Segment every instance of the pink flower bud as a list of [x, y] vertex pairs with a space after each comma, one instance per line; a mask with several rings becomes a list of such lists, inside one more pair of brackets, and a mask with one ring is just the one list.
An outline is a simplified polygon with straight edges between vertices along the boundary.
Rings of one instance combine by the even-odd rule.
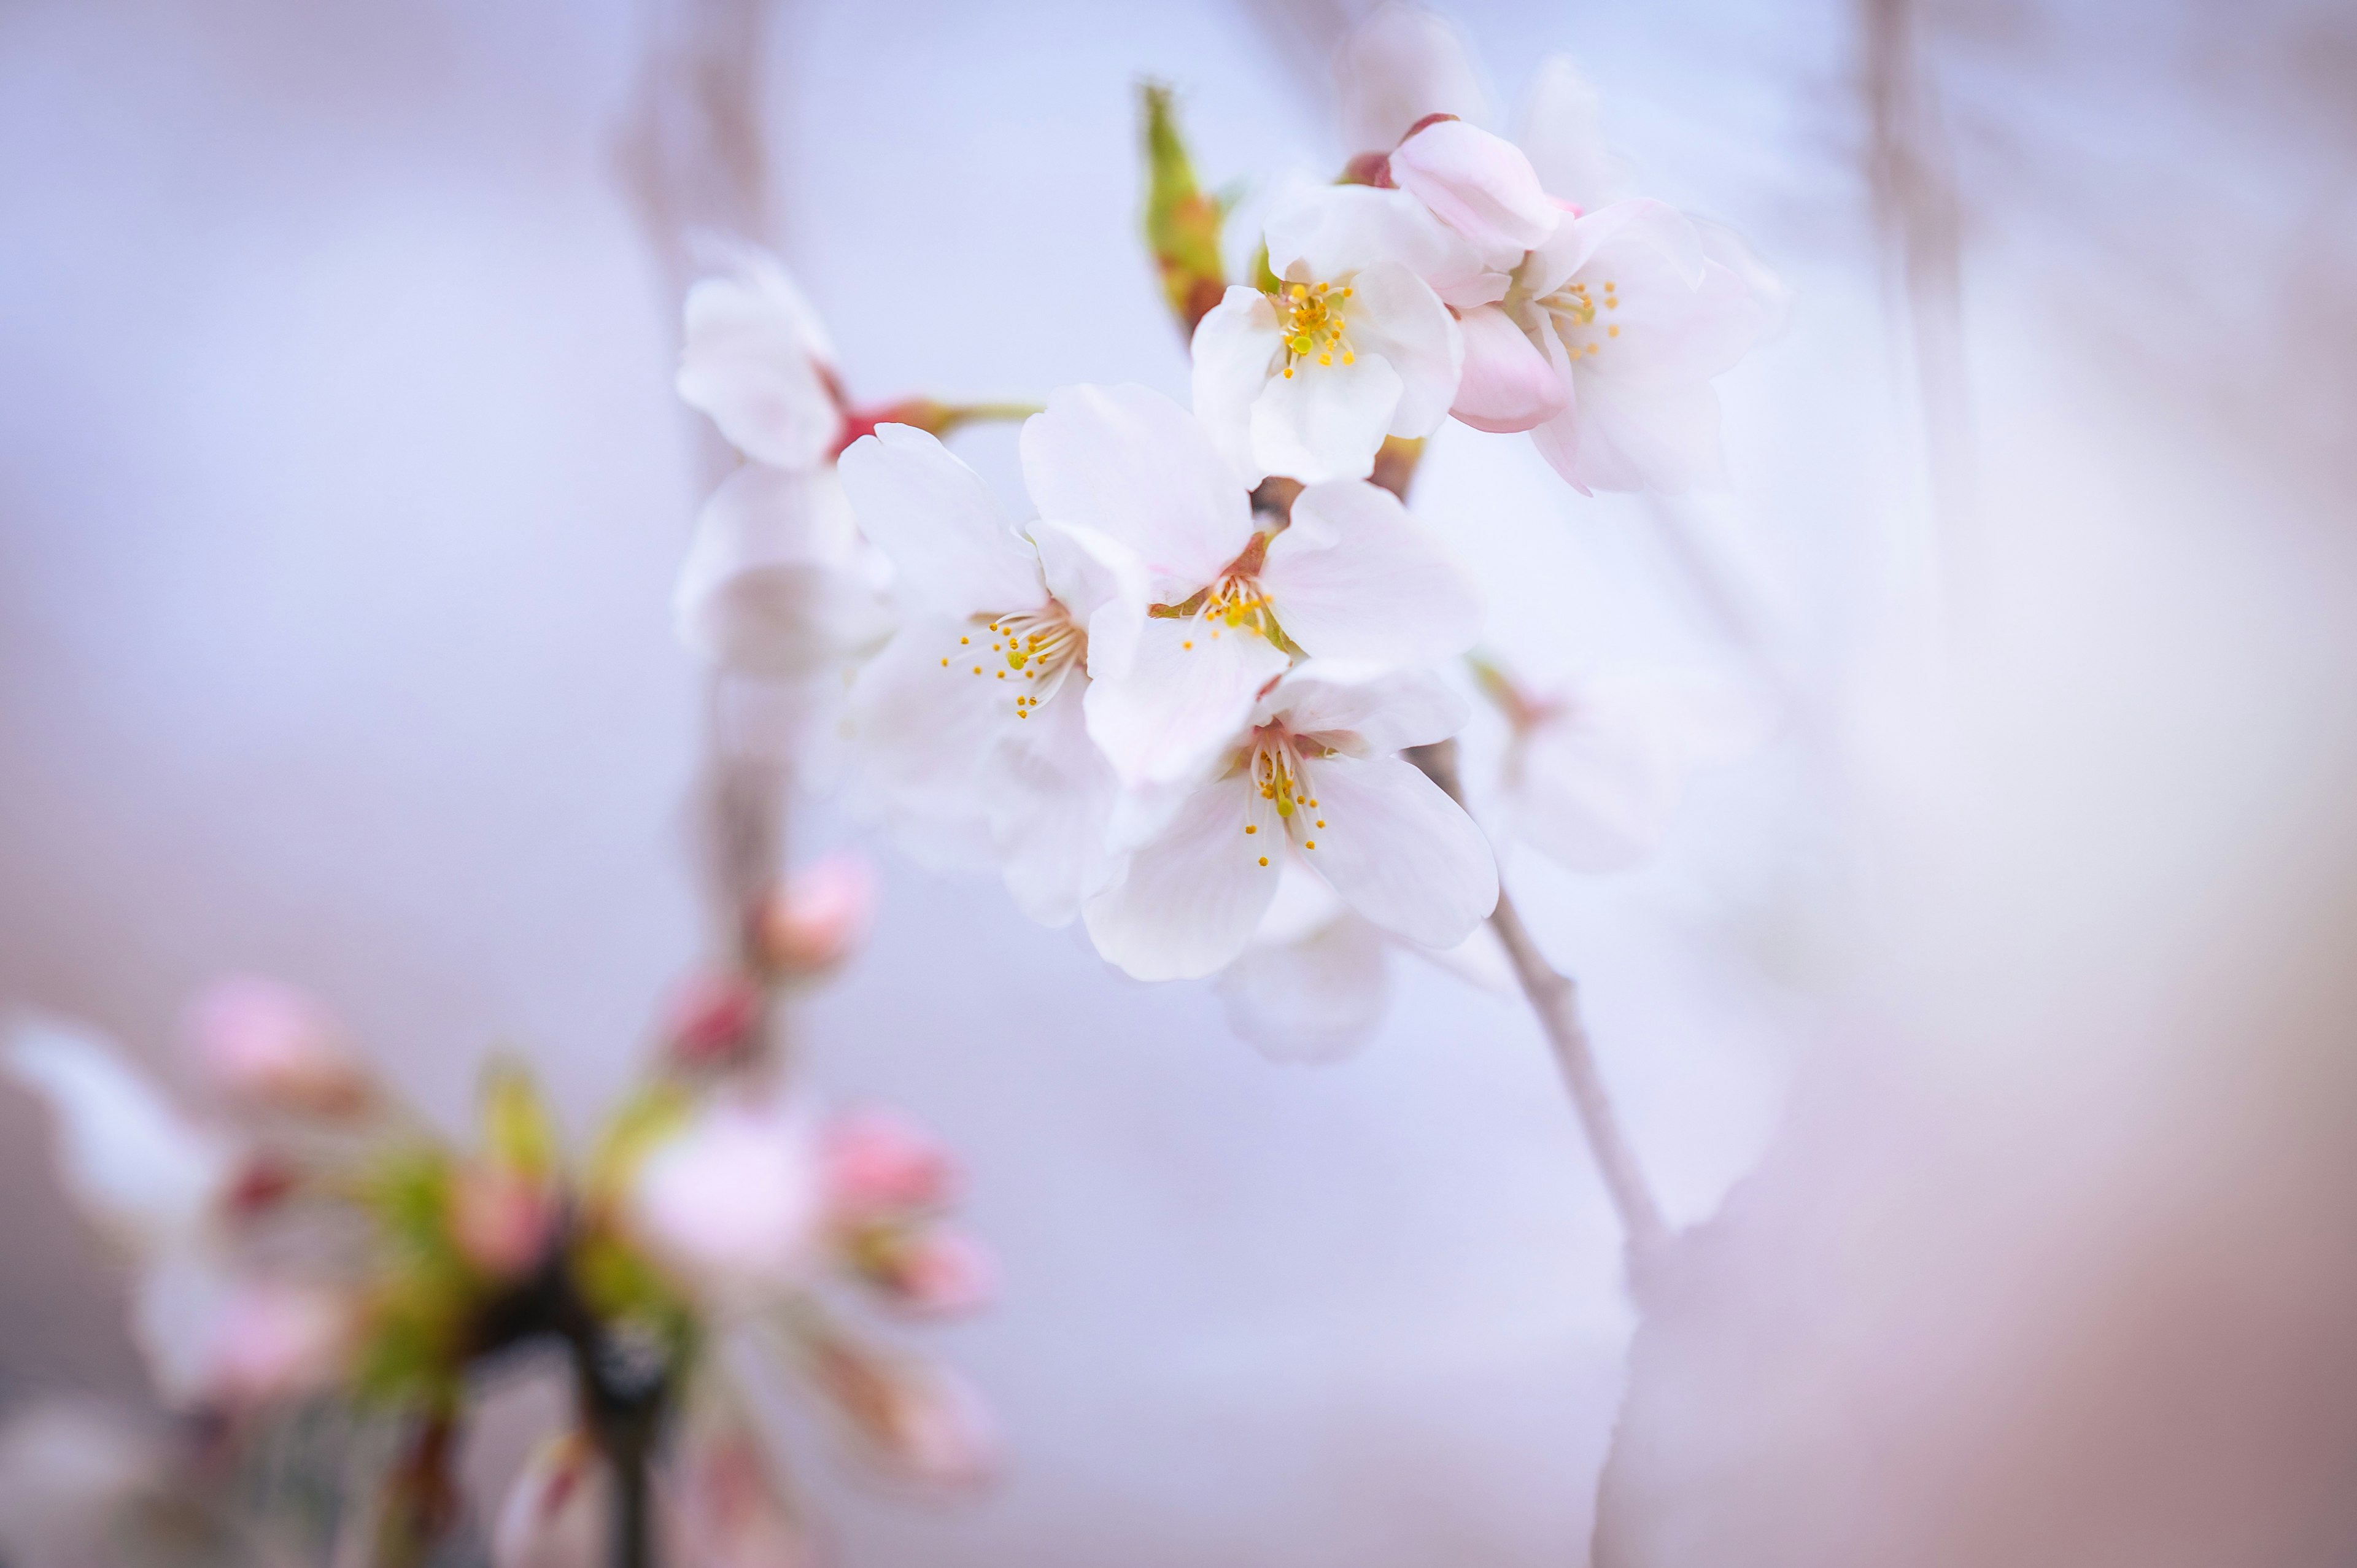
[[996, 1466], [996, 1436], [985, 1408], [969, 1386], [946, 1370], [922, 1363], [877, 1355], [842, 1338], [833, 1338], [811, 1346], [815, 1380], [856, 1433], [887, 1463], [909, 1479], [941, 1487], [967, 1487], [986, 1480]]
[[876, 900], [875, 874], [867, 860], [855, 854], [845, 852], [826, 855], [793, 874], [757, 917], [756, 947], [765, 963], [785, 976], [810, 975], [832, 968], [847, 958], [864, 938], [872, 920]]
[[337, 1380], [352, 1344], [356, 1320], [350, 1302], [338, 1293], [318, 1287], [281, 1282], [250, 1281], [238, 1283], [222, 1301], [208, 1332], [202, 1379], [209, 1403], [232, 1410], [247, 1410], [321, 1390]]
[[928, 1229], [909, 1234], [890, 1249], [877, 1278], [899, 1305], [919, 1313], [945, 1316], [974, 1310], [986, 1303], [995, 1291], [996, 1271], [986, 1251], [965, 1235], [936, 1229]]
[[334, 1020], [307, 996], [274, 982], [253, 977], [232, 977], [211, 985], [191, 1004], [187, 1037], [197, 1070], [229, 1098], [258, 1106], [332, 1117], [350, 1116], [366, 1108], [374, 1092], [368, 1075], [350, 1054]]
[[1395, 185], [1420, 199], [1442, 221], [1475, 243], [1492, 265], [1512, 266], [1523, 254], [1544, 242], [1558, 222], [1558, 209], [1545, 193], [1527, 156], [1512, 143], [1462, 121], [1433, 116], [1414, 131], [1390, 156], [1389, 167]]
[[555, 1198], [545, 1184], [509, 1171], [471, 1164], [460, 1170], [450, 1190], [447, 1221], [453, 1245], [468, 1262], [493, 1278], [512, 1278], [526, 1273], [545, 1256], [558, 1215]]
[[855, 1221], [877, 1216], [942, 1208], [951, 1198], [954, 1184], [952, 1168], [940, 1146], [909, 1122], [887, 1112], [856, 1112], [839, 1116], [827, 1129], [822, 1155], [824, 1183], [831, 1209], [838, 1219]]
[[685, 1067], [710, 1066], [733, 1058], [743, 1047], [761, 1013], [761, 989], [751, 980], [736, 972], [715, 971], [694, 975], [682, 986], [672, 1002], [664, 1032], [668, 1051], [675, 1061]]

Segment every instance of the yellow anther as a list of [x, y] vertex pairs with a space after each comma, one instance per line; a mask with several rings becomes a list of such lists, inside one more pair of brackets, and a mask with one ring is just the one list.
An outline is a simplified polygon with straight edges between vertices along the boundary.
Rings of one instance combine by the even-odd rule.
[[[1319, 819], [1315, 822], [1315, 826], [1322, 829], [1327, 825], [1324, 820]], [[1309, 803], [1314, 809], [1315, 801]]]
[[981, 666], [974, 666], [972, 672], [978, 676], [983, 673]]
[[960, 639], [961, 646], [967, 645], [971, 642], [969, 638], [962, 636]]
[[1193, 645], [1191, 639], [1182, 640], [1182, 650], [1191, 650]]
[[1608, 337], [1616, 338], [1620, 336], [1620, 328], [1616, 324], [1608, 328]]
[[1305, 841], [1305, 849], [1314, 850], [1316, 846], [1315, 841]]
[[1257, 829], [1255, 824], [1247, 823], [1244, 828], [1245, 834], [1252, 834], [1256, 833]]
[[1289, 292], [1291, 299], [1297, 302], [1305, 300], [1308, 292], [1305, 285], [1298, 284], [1294, 284]]
[[1267, 856], [1260, 856], [1258, 864], [1265, 868], [1269, 864]]
[[947, 657], [943, 657], [941, 661], [942, 668], [948, 668], [950, 661]]

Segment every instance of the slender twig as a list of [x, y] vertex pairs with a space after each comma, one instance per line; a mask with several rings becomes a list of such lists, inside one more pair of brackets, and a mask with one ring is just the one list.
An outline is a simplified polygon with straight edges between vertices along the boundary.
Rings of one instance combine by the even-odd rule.
[[[1523, 993], [1549, 1042], [1631, 1252], [1642, 1257], [1667, 1240], [1670, 1232], [1631, 1144], [1614, 1111], [1579, 1014], [1576, 983], [1542, 955], [1503, 886], [1490, 919]], [[1454, 800], [1464, 804], [1453, 739], [1412, 749], [1406, 756]]]

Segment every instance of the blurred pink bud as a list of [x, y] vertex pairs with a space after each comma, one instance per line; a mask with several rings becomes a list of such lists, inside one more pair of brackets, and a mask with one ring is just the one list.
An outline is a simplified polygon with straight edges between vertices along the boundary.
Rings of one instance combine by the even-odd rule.
[[883, 1460], [909, 1478], [941, 1487], [965, 1487], [985, 1481], [996, 1468], [996, 1438], [986, 1412], [973, 1389], [949, 1371], [924, 1363], [883, 1358], [838, 1338], [815, 1345], [814, 1376], [842, 1415]]
[[962, 1234], [935, 1228], [915, 1232], [890, 1251], [888, 1263], [879, 1278], [900, 1305], [927, 1314], [948, 1315], [974, 1310], [986, 1303], [995, 1291], [996, 1271], [988, 1253], [977, 1243]]
[[350, 1053], [334, 1019], [302, 993], [266, 979], [241, 976], [222, 980], [204, 991], [190, 1006], [187, 1036], [194, 1064], [205, 1079], [231, 1099], [257, 1105], [327, 1116], [349, 1116], [366, 1107], [373, 1092], [369, 1077]]
[[855, 1221], [884, 1214], [942, 1208], [951, 1198], [954, 1184], [953, 1168], [938, 1144], [912, 1123], [890, 1112], [854, 1112], [836, 1118], [826, 1131], [823, 1154], [823, 1179], [830, 1207], [837, 1218]]
[[237, 1284], [221, 1303], [208, 1332], [202, 1379], [207, 1403], [232, 1410], [247, 1410], [317, 1391], [336, 1382], [353, 1344], [357, 1318], [350, 1302], [340, 1294], [320, 1287], [278, 1282], [253, 1281]]
[[691, 1067], [711, 1065], [736, 1056], [759, 1018], [762, 1004], [761, 989], [750, 979], [736, 972], [715, 971], [695, 975], [683, 984], [673, 1001], [664, 1032], [669, 1052], [679, 1064]]
[[755, 1435], [739, 1422], [691, 1423], [678, 1449], [670, 1500], [675, 1505], [666, 1529], [667, 1561], [704, 1568], [805, 1568], [812, 1560], [805, 1536], [774, 1485], [766, 1454]]
[[527, 1273], [546, 1255], [557, 1216], [556, 1197], [545, 1183], [509, 1171], [472, 1163], [461, 1169], [450, 1191], [447, 1222], [453, 1244], [468, 1262], [493, 1278], [511, 1278]]
[[783, 975], [797, 976], [817, 973], [839, 964], [855, 950], [871, 925], [876, 901], [875, 872], [866, 858], [852, 852], [829, 854], [793, 874], [760, 911], [757, 923], [757, 948], [764, 962]]
[[573, 1432], [546, 1442], [535, 1450], [513, 1482], [500, 1508], [491, 1540], [493, 1568], [602, 1568], [607, 1560], [607, 1527], [612, 1490], [609, 1470], [588, 1437]]

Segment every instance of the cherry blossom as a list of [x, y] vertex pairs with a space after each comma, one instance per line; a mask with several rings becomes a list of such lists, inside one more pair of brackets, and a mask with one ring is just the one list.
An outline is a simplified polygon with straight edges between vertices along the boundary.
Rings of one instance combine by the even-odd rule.
[[1295, 652], [1398, 665], [1429, 662], [1463, 651], [1479, 633], [1480, 591], [1447, 547], [1417, 525], [1391, 493], [1355, 478], [1311, 484], [1293, 501], [1288, 527], [1264, 532], [1232, 469], [1218, 454], [1204, 425], [1168, 399], [1141, 387], [1060, 389], [1022, 434], [1026, 478], [1043, 515], [1083, 524], [1125, 546], [1146, 565], [1151, 610], [1133, 601], [1101, 615], [1097, 637], [1116, 651], [1091, 666], [1096, 676], [1086, 699], [1088, 729], [1127, 785], [1164, 784], [1189, 775], [1243, 725], [1262, 689], [1288, 667]]
[[648, 1253], [717, 1310], [736, 1310], [783, 1296], [806, 1282], [819, 1256], [823, 1212], [813, 1131], [801, 1106], [775, 1091], [763, 1094], [718, 1094], [697, 1108], [685, 1124], [646, 1154], [632, 1177], [626, 1203], [628, 1226]]
[[1275, 292], [1234, 285], [1198, 325], [1192, 339], [1194, 406], [1229, 463], [1251, 484], [1276, 473], [1308, 483], [1365, 478], [1385, 436], [1426, 436], [1443, 422], [1456, 392], [1465, 348], [1445, 300], [1497, 296], [1472, 250], [1407, 192], [1347, 186], [1304, 188], [1279, 204], [1265, 224], [1265, 238]]
[[1274, 1060], [1310, 1064], [1339, 1059], [1363, 1046], [1380, 1025], [1389, 1003], [1391, 956], [1395, 950], [1415, 954], [1475, 986], [1501, 993], [1511, 990], [1513, 978], [1494, 935], [1485, 923], [1453, 948], [1437, 949], [1397, 940], [1358, 914], [1297, 857], [1284, 864], [1277, 893], [1243, 954], [1219, 974], [1216, 986], [1232, 1028]]
[[1084, 700], [1093, 670], [1122, 658], [1146, 612], [1146, 574], [1132, 550], [1074, 520], [1048, 516], [1017, 532], [976, 474], [926, 433], [888, 424], [846, 450], [841, 467], [863, 528], [897, 566], [906, 624], [859, 675], [849, 698], [856, 801], [886, 819], [914, 854], [936, 864], [996, 865], [1020, 908], [1046, 924], [1064, 923], [1115, 871], [1103, 845], [1117, 791], [1114, 775], [1090, 738]]
[[1203, 779], [1140, 811], [1125, 877], [1087, 907], [1087, 929], [1103, 956], [1140, 980], [1210, 975], [1241, 955], [1275, 897], [1286, 857], [1297, 855], [1358, 913], [1386, 931], [1427, 946], [1447, 947], [1464, 940], [1497, 901], [1497, 875], [1487, 841], [1456, 803], [1396, 751], [1454, 734], [1466, 718], [1463, 701], [1429, 673], [1315, 660], [1293, 669], [1256, 704], [1248, 725]]
[[247, 1105], [333, 1117], [348, 1115], [368, 1105], [374, 1092], [371, 1079], [350, 1051], [335, 1020], [307, 996], [274, 982], [247, 975], [220, 981], [200, 994], [190, 1008], [187, 1039], [196, 1069], [229, 1100]]

